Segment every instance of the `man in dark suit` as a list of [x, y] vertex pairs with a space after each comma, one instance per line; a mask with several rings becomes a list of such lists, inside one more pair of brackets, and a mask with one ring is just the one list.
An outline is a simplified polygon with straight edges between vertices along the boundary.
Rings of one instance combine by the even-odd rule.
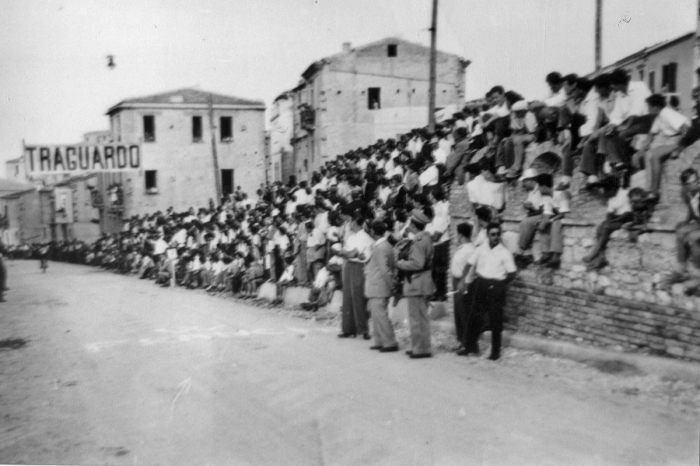
[[412, 349], [406, 352], [413, 359], [431, 357], [430, 326], [428, 311], [428, 298], [436, 291], [432, 278], [433, 245], [429, 233], [423, 230], [431, 220], [422, 210], [414, 210], [411, 216], [408, 232], [415, 235], [407, 259], [396, 261], [396, 267], [405, 273], [403, 288], [403, 296], [407, 299], [409, 324], [410, 329]]
[[393, 248], [384, 236], [388, 228], [383, 221], [374, 221], [371, 226], [372, 237], [375, 241], [369, 259], [364, 268], [365, 280], [364, 291], [368, 301], [368, 307], [373, 323], [373, 331], [375, 344], [370, 349], [382, 352], [393, 352], [398, 351], [398, 347], [391, 321], [388, 316], [388, 305], [392, 292], [392, 286], [395, 264]]

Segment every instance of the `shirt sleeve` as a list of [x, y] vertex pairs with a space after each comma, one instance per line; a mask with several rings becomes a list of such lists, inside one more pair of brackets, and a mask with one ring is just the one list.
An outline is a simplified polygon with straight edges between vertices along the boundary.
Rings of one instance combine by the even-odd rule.
[[565, 90], [562, 88], [560, 91], [543, 100], [547, 107], [562, 107], [565, 103], [567, 98]]
[[681, 129], [684, 125], [689, 125], [689, 119], [682, 114], [670, 108], [666, 108], [667, 112], [662, 112], [659, 116], [660, 118], [663, 114], [664, 119], [667, 124], [675, 133], [679, 133]]
[[515, 264], [513, 255], [507, 250], [505, 250], [503, 256], [503, 266], [507, 273], [512, 273], [517, 272], [517, 268]]

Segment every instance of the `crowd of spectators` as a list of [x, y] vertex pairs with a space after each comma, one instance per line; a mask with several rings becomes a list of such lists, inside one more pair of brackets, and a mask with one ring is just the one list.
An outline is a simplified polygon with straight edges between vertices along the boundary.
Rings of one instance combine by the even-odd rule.
[[[623, 69], [591, 79], [552, 72], [545, 77], [552, 94], [529, 102], [516, 92], [494, 85], [482, 105], [467, 107], [436, 126], [433, 132], [423, 128], [347, 152], [327, 162], [304, 181], [276, 182], [260, 187], [254, 199], [238, 189], [219, 204], [181, 212], [172, 210], [127, 218], [121, 232], [103, 236], [92, 245], [75, 241], [54, 244], [50, 253], [54, 259], [103, 267], [153, 281], [162, 287], [178, 286], [251, 297], [264, 280], [276, 283], [279, 297], [289, 285], [304, 285], [313, 288], [305, 309], [314, 310], [328, 302], [336, 289], [346, 289], [347, 299], [362, 293], [362, 283], [347, 278], [343, 271], [350, 264], [364, 264], [375, 240], [371, 226], [380, 221], [378, 229], [396, 250], [397, 258], [415, 236], [410, 225], [421, 222], [433, 245], [429, 267], [435, 290], [429, 300], [444, 301], [447, 297], [448, 272], [458, 288], [470, 270], [465, 252], [450, 262], [449, 190], [452, 183], [465, 184], [473, 210], [473, 220], [459, 231], [459, 242], [476, 248], [488, 241], [489, 226], [499, 222], [506, 206], [506, 184], [520, 182], [527, 193], [514, 262], [522, 268], [534, 262], [530, 247], [538, 234], [542, 253], [537, 266], [559, 268], [564, 246], [562, 221], [570, 212], [572, 178], [577, 170], [586, 177], [581, 190], [609, 197], [607, 215], [598, 228], [595, 245], [584, 260], [591, 269], [606, 267], [605, 248], [612, 232], [625, 227], [633, 236], [643, 231], [651, 211], [660, 198], [661, 168], [666, 160], [676, 158], [700, 137], [699, 126], [668, 105], [662, 95], [652, 94], [643, 82], [631, 81]], [[679, 241], [700, 235], [700, 224], [684, 225]], [[29, 257], [38, 254], [37, 248], [24, 246], [10, 253], [10, 257]], [[631, 175], [645, 169], [645, 186], [630, 189]], [[395, 278], [395, 297], [400, 299], [401, 272]]]

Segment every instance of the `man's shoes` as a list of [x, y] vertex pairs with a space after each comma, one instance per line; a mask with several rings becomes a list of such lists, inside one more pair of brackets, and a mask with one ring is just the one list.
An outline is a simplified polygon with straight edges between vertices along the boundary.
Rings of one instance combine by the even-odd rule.
[[514, 258], [515, 260], [516, 265], [520, 268], [525, 268], [534, 262], [532, 255], [516, 254]]
[[543, 253], [539, 260], [535, 261], [535, 264], [538, 265], [544, 265], [548, 263], [552, 258], [552, 254], [550, 253]]
[[371, 338], [370, 334], [368, 333], [364, 333], [363, 335], [363, 339], [366, 340], [370, 340]]
[[405, 351], [405, 353], [406, 355], [410, 356], [414, 353], [410, 350], [409, 350]]
[[382, 350], [383, 348], [383, 346], [379, 345], [375, 345], [368, 348], [371, 350]]
[[497, 360], [501, 357], [500, 356], [499, 354], [492, 354], [487, 358], [490, 360], [496, 361]]
[[432, 354], [431, 353], [427, 353], [415, 354], [411, 353], [409, 357], [412, 359], [418, 359], [427, 358], [431, 358], [432, 356]]
[[384, 347], [379, 350], [382, 353], [397, 352], [399, 351], [399, 347], [397, 346], [392, 346], [388, 347]]
[[353, 333], [349, 333], [343, 332], [339, 334], [338, 333], [338, 338], [355, 338], [357, 334]]
[[544, 266], [548, 268], [556, 269], [560, 268], [561, 264], [561, 259], [558, 255], [554, 255]]
[[478, 355], [478, 351], [472, 350], [462, 349], [456, 352], [457, 355], [462, 356]]

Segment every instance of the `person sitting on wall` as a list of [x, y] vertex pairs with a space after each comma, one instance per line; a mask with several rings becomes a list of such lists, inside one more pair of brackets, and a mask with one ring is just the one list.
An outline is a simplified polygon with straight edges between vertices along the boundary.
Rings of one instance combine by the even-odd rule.
[[624, 170], [616, 173], [615, 178], [617, 185], [616, 195], [608, 200], [606, 219], [596, 228], [596, 234], [595, 243], [588, 255], [583, 258], [583, 262], [588, 264], [589, 271], [605, 267], [608, 263], [605, 254], [607, 245], [613, 232], [620, 229], [626, 224], [635, 220], [630, 201], [630, 190], [629, 185], [630, 179], [628, 171]]
[[688, 262], [692, 262], [696, 267], [700, 267], [700, 177], [695, 169], [687, 168], [681, 173], [680, 178], [682, 186], [681, 196], [687, 210], [687, 218], [676, 226], [676, 251], [677, 269], [667, 277], [667, 282], [670, 284], [683, 282], [690, 279], [688, 271]]
[[[530, 168], [525, 171], [520, 180], [524, 189], [529, 192], [524, 205], [526, 216], [521, 222], [520, 225], [518, 244], [515, 255], [515, 262], [520, 267], [526, 267], [533, 262], [533, 258], [532, 254], [526, 252], [531, 248], [535, 234], [538, 229], [549, 228], [550, 224], [550, 220], [553, 214], [551, 210], [551, 198], [552, 176], [549, 174], [539, 174], [534, 168]], [[545, 194], [542, 189], [543, 186], [549, 189], [549, 195]]]
[[476, 163], [470, 164], [470, 171], [479, 173], [470, 180], [467, 184], [467, 192], [469, 200], [475, 209], [481, 205], [489, 207], [492, 211], [492, 217], [496, 218], [499, 214], [505, 210], [505, 190], [506, 186], [505, 182], [498, 180], [495, 174], [495, 165], [492, 159], [482, 158]]
[[540, 224], [540, 248], [542, 255], [537, 263], [546, 267], [555, 269], [560, 267], [564, 244], [562, 219], [570, 212], [570, 192], [566, 189], [561, 189], [566, 185], [561, 182], [553, 192], [549, 183], [549, 178], [541, 174], [540, 187], [543, 193], [550, 202], [546, 203], [544, 215], [549, 217], [549, 221]]
[[659, 94], [654, 94], [646, 99], [650, 115], [656, 116], [642, 149], [633, 156], [633, 163], [636, 168], [645, 169], [646, 179], [646, 188], [650, 193], [650, 200], [659, 201], [662, 170], [662, 165], [679, 146], [680, 141], [690, 128], [690, 120], [679, 112], [667, 106], [665, 97]]

